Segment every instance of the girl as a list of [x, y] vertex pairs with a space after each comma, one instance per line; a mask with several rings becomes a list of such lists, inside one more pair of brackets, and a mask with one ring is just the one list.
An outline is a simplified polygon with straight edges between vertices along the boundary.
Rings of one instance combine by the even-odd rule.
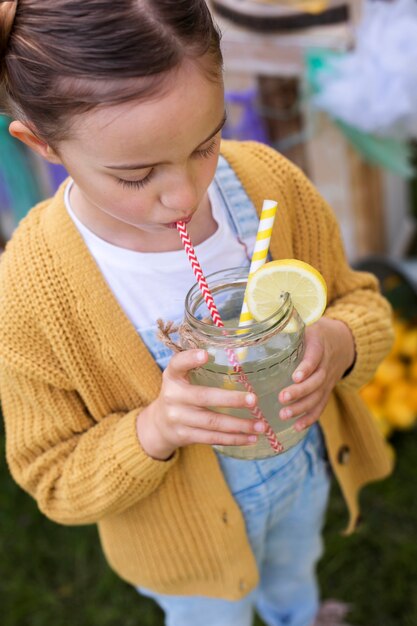
[[[368, 380], [391, 345], [390, 310], [371, 275], [354, 272], [347, 266], [333, 214], [300, 171], [271, 149], [255, 143], [222, 142], [220, 138], [225, 119], [219, 35], [203, 0], [23, 0], [0, 3], [1, 67], [5, 111], [14, 118], [9, 131], [51, 163], [62, 163], [71, 175], [54, 197], [36, 206], [17, 229], [0, 263], [0, 392], [6, 426], [8, 463], [15, 480], [35, 498], [43, 514], [62, 524], [97, 524], [105, 555], [114, 571], [163, 606], [167, 625], [250, 626], [255, 606], [268, 626], [309, 626], [314, 620], [318, 602], [314, 568], [321, 551], [320, 537], [330, 477], [324, 442], [350, 511], [349, 531], [358, 519], [357, 494], [363, 483], [385, 476], [391, 470], [381, 441], [355, 390]], [[315, 266], [326, 278], [330, 300], [325, 316], [307, 330], [305, 355], [294, 376], [294, 383], [280, 392], [283, 419], [299, 414], [298, 428], [312, 426], [304, 440], [287, 452], [262, 461], [240, 461], [218, 455], [210, 445], [251, 445], [262, 432], [262, 423], [212, 411], [209, 407], [251, 407], [257, 400], [252, 394], [190, 385], [187, 373], [207, 361], [207, 352], [193, 349], [172, 356], [156, 338], [156, 318], [181, 319], [185, 294], [195, 281], [175, 228], [176, 221], [185, 220], [205, 272], [248, 264], [257, 226], [256, 211], [266, 196], [279, 201], [279, 219], [270, 245], [273, 258], [297, 257]]]

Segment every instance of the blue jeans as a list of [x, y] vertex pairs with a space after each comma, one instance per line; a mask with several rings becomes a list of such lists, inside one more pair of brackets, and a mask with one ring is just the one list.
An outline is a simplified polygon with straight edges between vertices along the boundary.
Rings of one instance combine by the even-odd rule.
[[260, 580], [259, 586], [238, 602], [195, 596], [174, 596], [157, 594], [141, 588], [137, 591], [154, 599], [166, 613], [166, 626], [251, 626], [255, 608], [267, 626], [311, 626], [318, 609], [318, 591], [315, 573], [315, 566], [322, 552], [321, 533], [330, 485], [330, 472], [320, 428], [315, 424], [302, 442], [284, 454], [258, 461], [244, 461], [217, 455], [227, 482], [244, 516], [249, 540], [259, 568]]

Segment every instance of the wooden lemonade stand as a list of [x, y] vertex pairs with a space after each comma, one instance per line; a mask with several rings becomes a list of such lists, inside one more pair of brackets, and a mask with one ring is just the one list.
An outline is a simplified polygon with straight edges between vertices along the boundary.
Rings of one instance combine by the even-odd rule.
[[[222, 32], [222, 47], [224, 56], [226, 89], [243, 89], [251, 84], [256, 84], [259, 96], [259, 111], [264, 117], [270, 143], [303, 169], [333, 208], [340, 223], [348, 257], [353, 261], [368, 254], [392, 252], [387, 231], [387, 216], [394, 207], [389, 206], [390, 198], [395, 197], [397, 220], [406, 210], [406, 195], [404, 182], [384, 173], [380, 168], [365, 162], [326, 114], [312, 110], [307, 99], [301, 103], [300, 92], [305, 70], [304, 55], [310, 48], [325, 48], [337, 51], [347, 51], [354, 44], [354, 28], [361, 16], [362, 0], [210, 0], [209, 5]], [[398, 206], [398, 198], [402, 198], [402, 208]]]

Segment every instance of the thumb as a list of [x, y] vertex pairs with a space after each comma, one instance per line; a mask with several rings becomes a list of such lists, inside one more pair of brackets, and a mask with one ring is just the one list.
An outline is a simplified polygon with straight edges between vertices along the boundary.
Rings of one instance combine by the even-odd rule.
[[171, 359], [165, 371], [166, 374], [172, 379], [186, 379], [189, 371], [196, 368], [200, 367], [206, 363], [208, 358], [208, 354], [207, 351], [199, 349], [192, 349], [188, 350], [185, 350], [174, 355]]

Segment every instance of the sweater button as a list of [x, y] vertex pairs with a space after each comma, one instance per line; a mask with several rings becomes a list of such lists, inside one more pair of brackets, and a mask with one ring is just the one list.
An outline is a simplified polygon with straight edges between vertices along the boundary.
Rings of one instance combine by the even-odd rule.
[[337, 456], [338, 463], [342, 465], [346, 465], [349, 463], [350, 457], [350, 450], [349, 446], [345, 445], [342, 445], [339, 449]]
[[243, 592], [243, 591], [247, 590], [248, 585], [244, 579], [240, 579], [239, 582], [239, 591]]
[[227, 511], [223, 511], [222, 516], [222, 522], [223, 520], [224, 524], [227, 524], [228, 522], [228, 515]]

